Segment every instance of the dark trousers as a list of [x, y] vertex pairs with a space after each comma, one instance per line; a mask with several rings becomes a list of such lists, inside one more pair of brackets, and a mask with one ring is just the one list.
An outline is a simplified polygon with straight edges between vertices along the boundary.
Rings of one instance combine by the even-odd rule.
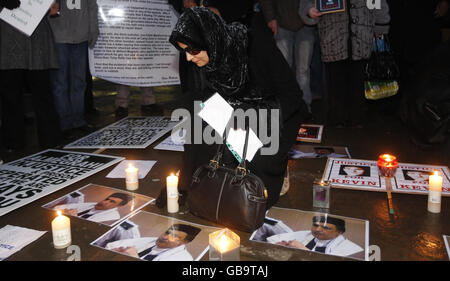
[[25, 122], [22, 98], [22, 89], [25, 84], [28, 84], [31, 91], [33, 108], [36, 116], [38, 140], [41, 149], [54, 147], [58, 144], [60, 137], [59, 121], [58, 116], [55, 110], [50, 84], [49, 70], [26, 70], [19, 69], [15, 70], [0, 70], [0, 85], [2, 85], [2, 89], [0, 89], [2, 101], [2, 141], [5, 148], [12, 149], [18, 149], [23, 148], [26, 144]]
[[350, 122], [354, 124], [361, 124], [365, 122], [366, 104], [364, 94], [364, 68], [367, 61], [365, 60], [354, 61], [349, 59], [339, 61], [325, 63], [328, 95], [328, 125], [336, 125]]

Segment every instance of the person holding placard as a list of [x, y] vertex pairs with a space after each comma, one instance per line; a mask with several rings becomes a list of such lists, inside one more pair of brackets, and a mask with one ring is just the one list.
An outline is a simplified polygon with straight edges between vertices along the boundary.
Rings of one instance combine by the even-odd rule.
[[[268, 40], [260, 29], [247, 29], [245, 25], [235, 22], [228, 24], [219, 16], [207, 8], [199, 7], [192, 7], [184, 12], [180, 17], [171, 35], [169, 40], [177, 49], [186, 54], [186, 59], [194, 65], [194, 84], [197, 90], [190, 92], [190, 103], [188, 107], [194, 117], [194, 101], [199, 100], [205, 101], [216, 92], [230, 102], [242, 100], [276, 100], [276, 105], [271, 109], [281, 109], [282, 114], [273, 127], [280, 129], [280, 133], [272, 137], [272, 143], [278, 142], [277, 150], [271, 155], [262, 155], [261, 150], [257, 152], [252, 161], [246, 164], [250, 171], [262, 179], [268, 192], [268, 208], [275, 204], [279, 197], [287, 165], [288, 151], [296, 139], [298, 124], [310, 117], [308, 109], [302, 98], [302, 92], [289, 66], [273, 41]], [[181, 173], [180, 188], [188, 189], [194, 169], [209, 161], [217, 150], [215, 145], [197, 144], [187, 138], [185, 148], [185, 160]], [[226, 149], [222, 158], [225, 165], [236, 166], [236, 160], [230, 151]], [[265, 122], [269, 128], [273, 125]]]
[[[53, 36], [47, 17], [43, 16], [33, 33], [29, 37], [11, 25], [0, 19], [0, 82], [2, 86], [0, 90], [2, 109], [2, 142], [7, 151], [12, 153], [22, 149], [26, 146], [26, 129], [22, 98], [24, 85], [28, 85], [31, 91], [33, 108], [36, 116], [38, 140], [41, 149], [56, 147], [60, 139], [59, 119], [55, 109], [50, 84], [50, 69], [55, 69], [59, 67], [57, 54], [55, 48]], [[16, 7], [19, 1], [2, 1], [2, 5], [8, 8]]]
[[380, 0], [380, 9], [369, 9], [367, 0], [342, 0], [345, 7], [344, 11], [329, 13], [318, 12], [314, 0], [301, 0], [299, 10], [299, 14], [305, 22], [317, 23], [322, 57], [325, 64], [325, 68], [329, 100], [328, 113], [328, 125], [336, 127], [342, 127], [346, 126], [360, 128], [364, 126], [367, 119], [367, 106], [364, 96], [364, 67], [372, 52], [374, 37], [388, 33], [390, 20], [389, 9], [386, 0]]

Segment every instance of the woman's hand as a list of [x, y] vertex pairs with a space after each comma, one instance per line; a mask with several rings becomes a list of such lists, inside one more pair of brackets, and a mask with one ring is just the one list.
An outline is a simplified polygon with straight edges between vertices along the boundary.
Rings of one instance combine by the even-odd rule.
[[59, 8], [59, 3], [55, 2], [51, 5], [50, 10], [50, 16], [54, 16], [58, 15], [60, 7]]
[[318, 18], [324, 14], [320, 12], [317, 8], [314, 7], [312, 8], [308, 11], [309, 18], [310, 17], [314, 19]]

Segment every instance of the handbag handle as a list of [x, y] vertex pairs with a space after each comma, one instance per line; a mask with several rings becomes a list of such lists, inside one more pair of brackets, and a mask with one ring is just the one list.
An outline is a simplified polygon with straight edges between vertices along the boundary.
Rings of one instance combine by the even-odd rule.
[[248, 143], [249, 133], [249, 127], [247, 121], [245, 127], [246, 133], [245, 141], [244, 145], [243, 156], [240, 163], [239, 164], [236, 168], [236, 176], [240, 179], [241, 179], [247, 174], [246, 163], [246, 159]]

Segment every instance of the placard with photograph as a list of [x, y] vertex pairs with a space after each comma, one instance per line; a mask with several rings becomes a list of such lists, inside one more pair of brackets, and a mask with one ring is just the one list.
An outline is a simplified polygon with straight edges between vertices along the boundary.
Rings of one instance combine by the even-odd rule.
[[85, 178], [90, 176], [123, 160], [123, 157], [84, 153], [49, 149], [38, 153], [0, 166], [0, 216], [16, 209]]
[[260, 242], [280, 245], [301, 250], [312, 251], [323, 254], [346, 257], [361, 260], [368, 260], [369, 248], [369, 222], [365, 220], [339, 216], [325, 213], [304, 211], [295, 209], [291, 209], [272, 207], [267, 214], [263, 225], [251, 234], [250, 240]]
[[306, 142], [320, 143], [322, 138], [323, 129], [324, 127], [323, 125], [309, 124], [302, 124], [298, 132], [297, 139], [295, 140], [299, 141]]
[[292, 146], [291, 150], [288, 153], [289, 159], [295, 160], [293, 159], [312, 158], [327, 158], [331, 157], [336, 158], [351, 158], [347, 147], [333, 146], [308, 145], [303, 145], [297, 144]]
[[[347, 159], [329, 158], [322, 179], [328, 181], [332, 187], [336, 187], [376, 191], [386, 191], [385, 181], [380, 175], [378, 170], [377, 161], [354, 159]], [[428, 195], [428, 178], [435, 170], [443, 177], [442, 196], [450, 196], [450, 173], [448, 167], [431, 165], [403, 163], [399, 163], [399, 165], [394, 176], [391, 180], [392, 192], [401, 193], [421, 194]]]
[[450, 236], [446, 235], [443, 235], [443, 239], [446, 247], [448, 258], [449, 256], [449, 261], [450, 259]]
[[148, 261], [199, 261], [208, 250], [209, 246], [209, 234], [218, 230], [218, 228], [201, 225], [173, 218], [142, 211], [141, 211], [115, 227], [90, 244], [108, 250], [125, 255]]
[[154, 198], [126, 191], [96, 184], [88, 184], [88, 185], [44, 205], [42, 207], [55, 211], [59, 210], [64, 214], [111, 226], [123, 220], [155, 200]]
[[179, 122], [171, 121], [170, 118], [159, 116], [148, 116], [144, 117], [127, 117], [104, 128], [88, 135], [65, 146], [64, 149], [97, 149], [101, 148], [124, 149], [144, 149], [160, 138], [174, 128]]
[[345, 0], [315, 0], [315, 5], [317, 9], [318, 10], [322, 13], [325, 14], [330, 13], [341, 12], [345, 11]]

